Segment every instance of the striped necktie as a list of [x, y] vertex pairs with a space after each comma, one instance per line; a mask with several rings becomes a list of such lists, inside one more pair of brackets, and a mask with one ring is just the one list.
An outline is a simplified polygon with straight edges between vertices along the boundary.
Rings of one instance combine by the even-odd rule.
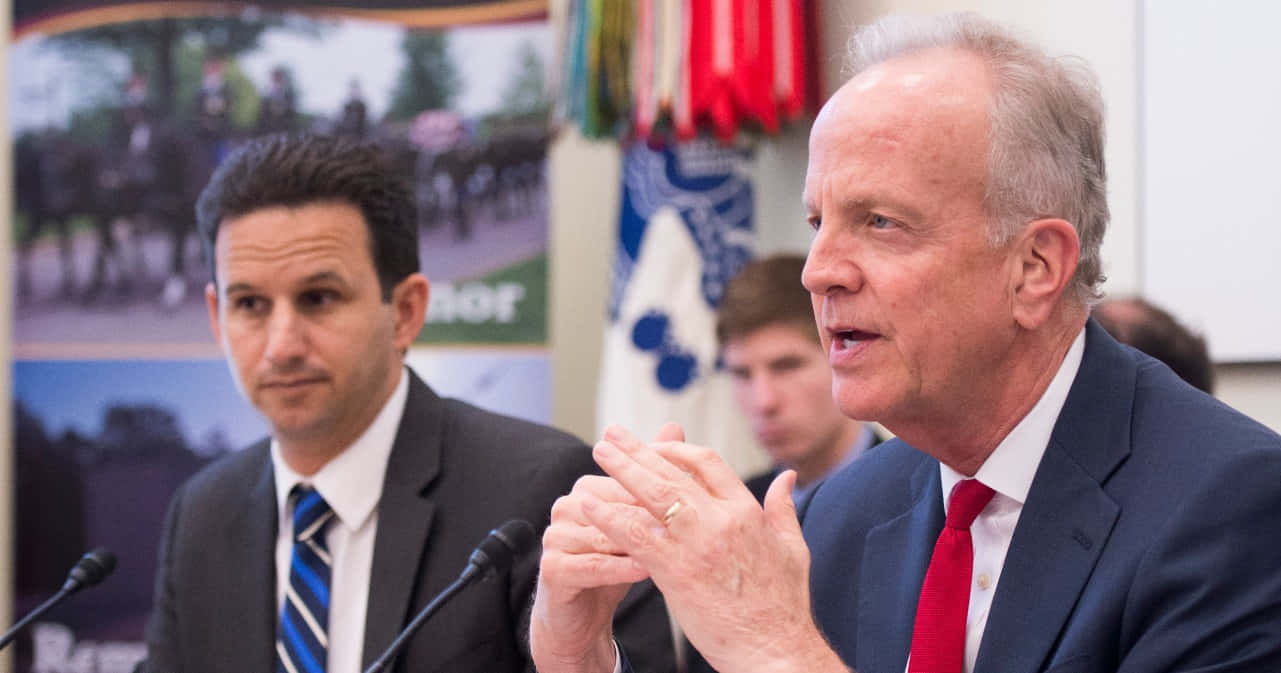
[[276, 673], [325, 673], [327, 664], [327, 629], [330, 595], [331, 560], [324, 537], [324, 530], [335, 514], [322, 496], [309, 486], [297, 485], [292, 492], [295, 500], [293, 519], [294, 542], [288, 583], [276, 643]]

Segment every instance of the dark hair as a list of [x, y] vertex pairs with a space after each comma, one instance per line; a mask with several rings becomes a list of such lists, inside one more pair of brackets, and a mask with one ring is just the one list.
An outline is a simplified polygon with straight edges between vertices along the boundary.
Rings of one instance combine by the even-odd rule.
[[255, 138], [236, 150], [222, 162], [201, 194], [196, 206], [197, 222], [211, 270], [216, 268], [214, 250], [219, 226], [228, 219], [240, 217], [260, 209], [279, 206], [296, 207], [325, 202], [346, 202], [361, 211], [369, 234], [370, 250], [384, 301], [390, 300], [392, 289], [407, 276], [419, 270], [416, 217], [410, 190], [383, 151], [374, 145], [346, 138], [303, 134], [274, 134]]
[[1103, 328], [1119, 341], [1135, 348], [1163, 362], [1188, 383], [1207, 393], [1213, 392], [1213, 369], [1204, 338], [1191, 332], [1166, 311], [1144, 300], [1135, 298], [1105, 301], [1094, 309], [1093, 315]]
[[729, 281], [716, 312], [716, 334], [719, 344], [723, 347], [730, 341], [747, 335], [762, 328], [778, 324], [794, 325], [818, 343], [819, 339], [809, 292], [801, 285], [801, 275], [806, 260], [803, 256], [792, 254], [780, 254], [746, 263]]

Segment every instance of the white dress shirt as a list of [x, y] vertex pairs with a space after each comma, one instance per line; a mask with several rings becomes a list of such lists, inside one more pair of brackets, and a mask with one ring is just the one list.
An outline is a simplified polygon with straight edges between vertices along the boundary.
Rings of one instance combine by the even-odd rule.
[[[996, 491], [993, 498], [970, 526], [974, 553], [972, 582], [967, 618], [964, 673], [972, 673], [1005, 558], [1031, 485], [1071, 386], [1079, 369], [1084, 351], [1085, 333], [1083, 329], [1075, 339], [1058, 371], [1038, 402], [1000, 443], [975, 474], [974, 478]], [[943, 503], [946, 512], [951, 491], [965, 476], [940, 463]]]
[[271, 446], [278, 511], [278, 532], [275, 554], [276, 565], [277, 621], [283, 606], [293, 551], [292, 503], [288, 500], [292, 488], [299, 483], [309, 484], [317, 490], [335, 512], [335, 519], [326, 529], [325, 538], [332, 560], [328, 629], [327, 672], [332, 673], [360, 673], [370, 575], [377, 522], [377, 507], [392, 446], [404, 412], [409, 380], [402, 367], [399, 383], [372, 423], [356, 441], [310, 477], [303, 477], [288, 467], [281, 455], [278, 443], [273, 440]]

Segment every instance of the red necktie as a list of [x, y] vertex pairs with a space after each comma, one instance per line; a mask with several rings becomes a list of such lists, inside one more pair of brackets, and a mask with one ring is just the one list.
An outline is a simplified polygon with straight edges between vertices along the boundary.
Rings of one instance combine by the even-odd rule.
[[909, 673], [963, 673], [965, 636], [973, 561], [973, 548], [970, 530], [972, 522], [992, 498], [994, 490], [973, 479], [960, 481], [954, 488], [950, 497], [946, 523], [937, 540], [921, 591], [916, 616], [908, 669]]

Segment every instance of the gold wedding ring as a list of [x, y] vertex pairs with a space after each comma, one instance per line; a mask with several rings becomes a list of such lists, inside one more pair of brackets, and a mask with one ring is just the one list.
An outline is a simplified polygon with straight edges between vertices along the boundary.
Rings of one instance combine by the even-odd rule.
[[684, 504], [678, 499], [672, 503], [672, 505], [666, 510], [661, 519], [661, 523], [665, 526], [667, 526], [681, 510]]

